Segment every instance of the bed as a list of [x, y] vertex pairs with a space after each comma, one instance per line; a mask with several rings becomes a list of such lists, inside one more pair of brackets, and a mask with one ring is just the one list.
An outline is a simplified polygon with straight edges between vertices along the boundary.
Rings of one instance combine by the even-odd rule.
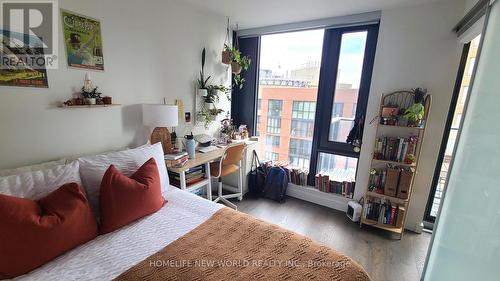
[[[162, 194], [168, 202], [156, 212], [133, 222], [113, 232], [98, 236], [94, 239], [67, 252], [62, 255], [22, 276], [18, 276], [15, 280], [276, 280], [351, 280], [362, 281], [371, 280], [362, 267], [348, 257], [308, 238], [207, 200], [172, 186], [165, 180], [162, 184]], [[96, 190], [91, 188], [94, 184], [89, 179], [84, 170], [102, 170], [110, 163], [123, 163], [122, 170], [133, 171], [152, 155], [140, 148], [103, 156], [93, 157], [87, 164], [81, 158], [79, 167], [71, 164], [55, 169], [78, 182], [80, 172], [91, 205]], [[2, 191], [21, 197], [34, 198], [41, 196], [39, 181], [47, 185], [47, 179], [54, 188], [67, 180], [48, 175], [29, 176], [26, 181], [32, 184], [21, 191], [19, 187]], [[98, 180], [103, 177], [99, 172], [93, 178]], [[162, 151], [158, 151], [158, 158], [163, 159]], [[135, 154], [135, 160], [131, 161], [131, 155]]]

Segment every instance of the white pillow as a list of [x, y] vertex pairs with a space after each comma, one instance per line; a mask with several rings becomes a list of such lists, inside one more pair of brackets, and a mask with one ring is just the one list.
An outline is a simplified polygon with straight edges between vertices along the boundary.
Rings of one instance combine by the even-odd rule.
[[9, 169], [1, 170], [0, 173], [0, 177], [2, 177], [14, 175], [19, 175], [19, 174], [31, 172], [44, 170], [53, 168], [57, 166], [64, 165], [67, 163], [65, 158], [63, 158], [58, 160], [47, 162], [42, 163], [34, 165], [21, 167], [13, 169]]
[[0, 177], [0, 193], [7, 195], [35, 200], [40, 199], [65, 184], [74, 182], [81, 185], [81, 181], [79, 171], [79, 163], [75, 161], [67, 165], [61, 165], [49, 169], [38, 171], [22, 173], [22, 174]]
[[103, 176], [110, 165], [114, 165], [120, 172], [127, 176], [131, 175], [135, 172], [148, 160], [153, 157], [156, 161], [159, 171], [162, 189], [162, 193], [168, 189], [169, 182], [164, 157], [164, 155], [161, 143], [143, 146], [133, 149], [131, 149], [99, 155], [82, 157], [78, 159], [80, 166], [80, 175], [90, 204], [97, 216], [99, 216], [99, 201], [100, 187]]

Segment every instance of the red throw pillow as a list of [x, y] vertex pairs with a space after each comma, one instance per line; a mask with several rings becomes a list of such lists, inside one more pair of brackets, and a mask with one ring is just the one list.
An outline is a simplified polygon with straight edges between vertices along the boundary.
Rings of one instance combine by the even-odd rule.
[[0, 279], [11, 278], [24, 274], [44, 264], [67, 251], [96, 237], [98, 233], [96, 221], [85, 196], [77, 183], [67, 183], [38, 201], [9, 196], [0, 194]]
[[111, 232], [136, 220], [159, 210], [166, 202], [161, 193], [161, 188], [160, 177], [155, 159], [151, 158], [140, 167], [130, 178], [122, 174], [112, 165], [108, 169], [105, 173], [101, 182], [100, 197], [100, 233], [103, 234]]

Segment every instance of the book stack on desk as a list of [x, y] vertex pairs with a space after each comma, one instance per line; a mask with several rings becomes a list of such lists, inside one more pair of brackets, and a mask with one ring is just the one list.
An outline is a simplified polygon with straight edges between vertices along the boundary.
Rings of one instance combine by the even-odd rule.
[[183, 166], [189, 159], [187, 152], [178, 152], [180, 153], [167, 154], [164, 156], [167, 168], [173, 167], [174, 168], [179, 168]]
[[[205, 179], [205, 170], [203, 165], [201, 165], [189, 169], [185, 171], [186, 183], [187, 186], [201, 181]], [[179, 174], [175, 172], [170, 171], [168, 172], [169, 176], [170, 184], [176, 186], [176, 187], [180, 187], [180, 176]]]

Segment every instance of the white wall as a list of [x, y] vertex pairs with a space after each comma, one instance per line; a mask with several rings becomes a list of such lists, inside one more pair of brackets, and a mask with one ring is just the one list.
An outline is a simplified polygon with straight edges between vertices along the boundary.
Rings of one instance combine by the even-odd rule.
[[[392, 91], [405, 88], [423, 87], [428, 88], [428, 92], [432, 97], [432, 105], [429, 120], [427, 124], [423, 145], [408, 214], [406, 227], [417, 232], [421, 231], [420, 225], [422, 221], [443, 133], [459, 62], [461, 48], [455, 35], [451, 30], [463, 14], [463, 1], [443, 1], [434, 3], [382, 11], [377, 49], [366, 118], [368, 122], [378, 115], [381, 95]], [[358, 171], [356, 197], [362, 197], [368, 184], [370, 164], [372, 157], [376, 128], [376, 123], [371, 125], [367, 123], [365, 127], [363, 142]]]
[[[220, 53], [225, 37], [225, 19], [201, 13], [175, 0], [157, 0], [145, 2], [134, 0], [88, 0], [84, 1], [70, 0], [59, 0], [59, 7], [99, 19], [102, 26], [105, 72], [91, 72], [94, 81], [104, 94], [112, 96], [115, 103], [121, 103], [122, 107], [91, 109], [58, 109], [56, 103], [71, 98], [74, 91], [80, 88], [86, 71], [66, 68], [65, 52], [62, 40], [62, 28], [59, 26], [59, 70], [48, 70], [49, 89], [37, 89], [10, 87], [0, 87], [0, 169], [39, 162], [70, 155], [100, 152], [140, 144], [146, 141], [146, 129], [142, 125], [141, 103], [161, 103], [165, 96], [170, 104], [177, 98], [183, 99], [186, 110], [194, 114], [195, 83], [201, 64], [201, 48], [207, 47], [207, 71], [215, 77], [214, 83], [227, 83], [229, 77], [225, 67], [220, 64]], [[230, 103], [223, 98], [223, 109], [228, 109]], [[177, 135], [182, 135], [191, 129], [179, 124], [186, 129]], [[194, 132], [202, 132], [204, 127], [197, 127]], [[218, 125], [214, 124], [210, 131], [214, 132]]]

